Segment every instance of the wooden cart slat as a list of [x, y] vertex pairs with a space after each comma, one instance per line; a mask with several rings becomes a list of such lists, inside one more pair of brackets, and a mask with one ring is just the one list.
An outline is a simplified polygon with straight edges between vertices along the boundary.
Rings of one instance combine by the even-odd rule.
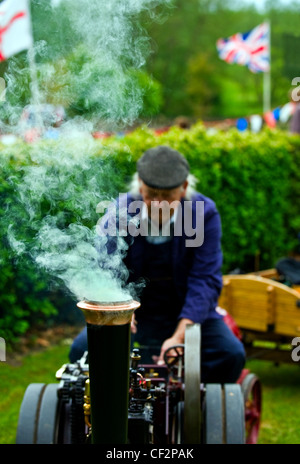
[[[294, 337], [300, 335], [300, 293], [296, 290], [276, 281], [261, 275], [253, 274], [246, 274], [244, 275], [225, 275], [223, 278], [224, 286], [219, 301], [219, 306], [223, 307], [233, 317], [240, 328], [265, 332], [272, 331], [279, 335]], [[267, 270], [264, 275], [274, 276], [271, 270]]]

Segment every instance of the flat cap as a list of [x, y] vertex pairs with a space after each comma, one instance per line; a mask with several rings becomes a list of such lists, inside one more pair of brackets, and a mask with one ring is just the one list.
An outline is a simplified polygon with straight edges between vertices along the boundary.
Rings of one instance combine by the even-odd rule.
[[167, 146], [158, 146], [153, 148], [147, 149], [137, 163], [137, 169], [139, 176], [144, 183], [151, 188], [164, 189], [173, 189], [183, 184], [189, 173], [189, 164], [182, 154], [175, 150]]

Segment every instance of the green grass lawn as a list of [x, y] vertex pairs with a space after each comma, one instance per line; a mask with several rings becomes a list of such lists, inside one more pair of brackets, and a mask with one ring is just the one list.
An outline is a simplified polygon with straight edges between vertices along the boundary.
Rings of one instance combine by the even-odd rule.
[[[300, 364], [282, 364], [278, 366], [266, 361], [252, 360], [246, 364], [261, 380], [263, 389], [263, 404], [262, 421], [259, 440], [260, 444], [300, 444], [300, 416], [299, 412], [300, 400], [299, 394], [300, 376]], [[23, 357], [21, 362], [13, 365], [6, 362], [0, 362], [0, 444], [15, 444], [16, 431], [20, 407], [26, 387], [31, 383], [39, 382], [50, 383], [56, 382], [55, 373], [61, 365], [68, 361], [69, 346], [60, 344], [39, 352]]]

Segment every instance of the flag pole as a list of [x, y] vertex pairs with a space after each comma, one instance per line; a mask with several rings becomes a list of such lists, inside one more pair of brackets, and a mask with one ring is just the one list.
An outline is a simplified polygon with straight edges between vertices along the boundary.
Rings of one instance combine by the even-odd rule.
[[271, 80], [270, 71], [268, 71], [263, 73], [263, 109], [264, 113], [270, 111], [271, 107]]
[[263, 110], [264, 114], [269, 111], [270, 111], [271, 107], [271, 25], [269, 20], [265, 21], [268, 25], [268, 37], [269, 59], [269, 69], [268, 71], [263, 73]]

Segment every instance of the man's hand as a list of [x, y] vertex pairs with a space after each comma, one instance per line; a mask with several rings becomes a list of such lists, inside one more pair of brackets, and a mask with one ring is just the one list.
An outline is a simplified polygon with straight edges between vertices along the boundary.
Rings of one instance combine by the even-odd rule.
[[[173, 336], [169, 338], [164, 341], [161, 347], [161, 351], [159, 356], [153, 356], [153, 360], [159, 365], [165, 364], [164, 357], [165, 352], [171, 347], [176, 345], [183, 344], [183, 341], [179, 338], [177, 336], [173, 335]], [[169, 350], [171, 351], [167, 354], [171, 356], [176, 356], [178, 355], [175, 350]]]
[[[164, 355], [165, 353], [170, 347], [181, 344], [184, 344], [185, 332], [186, 325], [191, 324], [193, 324], [193, 321], [189, 319], [181, 319], [172, 337], [169, 338], [164, 341], [161, 347], [161, 351], [159, 357], [153, 357], [153, 359], [157, 364], [161, 365], [165, 363], [164, 360]], [[172, 356], [176, 356], [178, 354], [174, 351], [176, 350], [171, 350], [169, 354]]]

